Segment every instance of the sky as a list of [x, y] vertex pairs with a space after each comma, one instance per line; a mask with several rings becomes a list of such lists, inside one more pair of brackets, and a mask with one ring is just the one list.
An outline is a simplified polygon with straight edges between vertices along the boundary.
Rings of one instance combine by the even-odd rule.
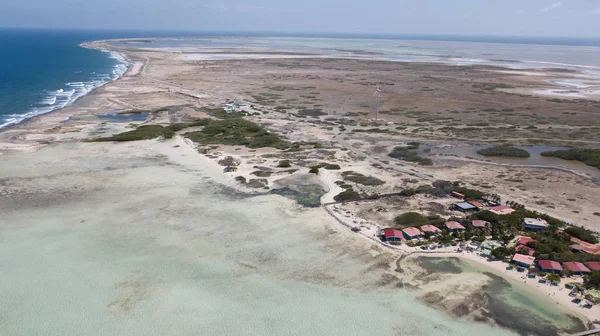
[[542, 0], [293, 0], [72, 0], [0, 0], [0, 27], [107, 29], [126, 30], [221, 31], [298, 33], [420, 34], [445, 35], [541, 36], [574, 37], [600, 37], [600, 0], [572, 0], [564, 1]]

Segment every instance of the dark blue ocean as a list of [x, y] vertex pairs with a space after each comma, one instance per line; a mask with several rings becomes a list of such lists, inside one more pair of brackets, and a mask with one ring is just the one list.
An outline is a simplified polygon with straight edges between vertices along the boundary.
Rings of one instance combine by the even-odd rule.
[[0, 128], [19, 122], [29, 117], [49, 112], [67, 105], [99, 86], [120, 76], [126, 69], [127, 63], [114, 54], [80, 47], [83, 42], [105, 39], [118, 38], [162, 37], [167, 36], [265, 36], [367, 38], [388, 38], [440, 41], [448, 41], [562, 45], [595, 46], [600, 45], [599, 40], [551, 38], [473, 37], [409, 35], [383, 36], [364, 35], [292, 34], [256, 33], [251, 34], [214, 32], [195, 33], [183, 32], [138, 32], [43, 30], [0, 29]]

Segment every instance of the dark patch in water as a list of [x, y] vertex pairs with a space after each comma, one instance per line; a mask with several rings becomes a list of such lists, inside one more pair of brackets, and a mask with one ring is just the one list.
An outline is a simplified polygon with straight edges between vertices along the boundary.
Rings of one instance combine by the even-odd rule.
[[317, 185], [295, 185], [297, 186], [285, 187], [281, 188], [272, 190], [271, 193], [286, 197], [295, 200], [299, 204], [303, 206], [310, 207], [319, 207], [321, 204], [320, 200], [321, 196], [325, 194], [325, 190], [321, 186]]
[[[572, 333], [586, 330], [585, 325], [578, 319], [569, 315], [573, 322], [573, 326], [567, 330], [560, 330], [548, 320], [542, 319], [527, 310], [508, 305], [502, 297], [502, 293], [512, 288], [511, 284], [501, 277], [485, 271], [484, 274], [490, 278], [489, 284], [484, 287], [488, 302], [489, 317], [491, 318], [502, 327], [514, 330], [521, 335], [541, 335], [545, 336], [552, 335], [559, 335], [559, 331], [562, 332]], [[524, 296], [523, 300], [530, 300]], [[535, 303], [531, 301], [532, 306]]]
[[[515, 331], [520, 335], [527, 336], [531, 335], [550, 336], [558, 335], [562, 333], [576, 333], [587, 329], [581, 320], [571, 315], [567, 316], [572, 320], [570, 328], [560, 329], [549, 320], [541, 317], [529, 310], [511, 305], [507, 300], [507, 293], [512, 290], [512, 285], [502, 277], [489, 272], [483, 272], [490, 280], [483, 288], [483, 290], [470, 294], [461, 302], [456, 305], [447, 306], [444, 302], [445, 296], [439, 292], [430, 292], [419, 298], [426, 304], [439, 307], [458, 317], [469, 316], [480, 322], [487, 322], [492, 320], [501, 327]], [[418, 257], [417, 260], [424, 269], [430, 274], [441, 273], [458, 274], [463, 272], [459, 264], [460, 260], [456, 258], [438, 258]], [[536, 302], [523, 295], [519, 300], [528, 306], [535, 307]]]
[[418, 257], [417, 259], [420, 264], [422, 268], [426, 270], [428, 274], [436, 273], [440, 273], [459, 274], [463, 272], [461, 268], [456, 264], [460, 260], [457, 258], [444, 258]]
[[97, 118], [101, 119], [105, 119], [118, 122], [142, 122], [148, 119], [151, 113], [145, 112], [142, 113], [119, 114], [109, 114], [97, 115]]

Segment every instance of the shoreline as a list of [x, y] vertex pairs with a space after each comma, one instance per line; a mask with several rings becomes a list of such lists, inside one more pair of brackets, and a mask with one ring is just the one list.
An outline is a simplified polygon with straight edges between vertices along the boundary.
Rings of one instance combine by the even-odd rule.
[[[479, 256], [474, 252], [456, 252], [456, 247], [449, 247], [443, 248], [433, 251], [426, 251], [422, 250], [417, 247], [409, 247], [403, 244], [399, 245], [391, 245], [384, 242], [374, 236], [369, 236], [362, 231], [357, 233], [367, 243], [382, 247], [386, 250], [402, 260], [418, 258], [419, 257], [442, 258], [457, 258], [462, 261], [474, 264], [479, 266], [483, 269], [503, 278], [513, 286], [517, 285], [523, 289], [535, 295], [540, 299], [556, 303], [563, 312], [568, 313], [581, 320], [587, 326], [592, 324], [600, 325], [600, 309], [597, 305], [591, 308], [583, 308], [571, 302], [572, 298], [568, 296], [569, 291], [565, 289], [552, 286], [548, 284], [543, 285], [535, 283], [537, 279], [527, 279], [522, 277], [525, 273], [519, 273], [516, 269], [509, 271], [505, 268], [510, 264], [497, 260], [491, 261]], [[356, 226], [348, 222], [348, 219], [337, 215], [335, 211], [330, 209], [333, 205], [322, 206], [331, 217], [338, 223], [345, 228], [351, 229]]]
[[[0, 132], [10, 129], [17, 126], [22, 125], [36, 118], [52, 113], [57, 112], [63, 109], [74, 105], [82, 98], [94, 94], [95, 91], [122, 78], [131, 68], [133, 64], [126, 53], [120, 52], [113, 50], [104, 49], [91, 46], [94, 42], [85, 42], [78, 45], [78, 47], [98, 51], [104, 53], [106, 53], [108, 58], [115, 59], [118, 63], [113, 67], [113, 71], [121, 65], [125, 66], [125, 70], [114, 78], [104, 82], [94, 87], [89, 91], [77, 97], [63, 106], [49, 111], [33, 115], [30, 117], [21, 117], [28, 113], [23, 114], [16, 118], [23, 118], [22, 120], [15, 122], [10, 122], [0, 126]], [[110, 57], [116, 55], [117, 57]], [[122, 58], [121, 61], [118, 57]]]
[[[450, 250], [424, 252], [417, 248], [411, 248], [405, 245], [397, 246], [393, 246], [382, 242], [376, 237], [372, 236], [373, 230], [377, 230], [377, 225], [373, 225], [369, 231], [361, 232], [361, 236], [365, 238], [365, 242], [371, 244], [375, 243], [385, 247], [390, 251], [402, 258], [422, 255], [429, 256], [456, 257], [463, 258], [472, 262], [478, 262], [483, 266], [489, 267], [492, 270], [498, 271], [498, 268], [487, 263], [482, 259], [473, 254], [464, 255]], [[127, 53], [123, 52], [120, 54], [131, 63], [125, 72], [120, 76], [114, 80], [108, 82], [92, 90], [87, 94], [76, 99], [69, 107], [77, 107], [79, 104], [79, 98], [88, 97], [92, 94], [98, 93], [100, 88], [109, 89], [117, 82], [127, 77], [137, 64], [142, 63], [141, 67], [143, 68], [148, 64], [148, 60], [136, 60], [134, 64], [128, 57]], [[321, 197], [321, 202], [326, 204], [325, 200], [332, 200], [334, 195], [342, 189], [334, 183], [336, 181], [328, 174], [320, 174], [319, 178], [322, 183], [327, 186], [327, 193]], [[186, 139], [181, 138], [182, 142], [177, 142], [178, 145], [183, 144], [189, 147], [189, 154], [193, 152], [208, 162], [215, 167], [215, 174], [220, 175], [229, 181], [233, 181], [233, 176], [219, 172], [223, 168], [217, 165], [216, 160], [209, 158], [204, 155], [196, 153], [195, 144], [190, 142]], [[351, 220], [359, 218], [357, 215], [350, 219], [336, 215], [336, 205], [321, 205], [332, 219], [332, 223], [337, 221], [344, 228], [351, 228], [358, 225], [352, 223]], [[0, 130], [0, 134], [18, 127], [34, 123], [35, 121], [52, 113], [57, 113], [65, 108], [61, 108], [42, 115], [35, 116], [15, 125], [11, 125]], [[564, 309], [585, 317], [590, 321], [596, 320], [598, 315], [583, 315], [575, 308], [565, 305]], [[104, 43], [101, 41], [96, 41], [92, 42], [86, 42], [88, 48], [97, 49], [88, 44], [100, 43]], [[236, 189], [247, 191], [247, 190], [235, 183], [231, 183]], [[598, 314], [598, 308], [594, 307], [589, 313]], [[524, 166], [535, 168], [552, 169], [555, 167], [540, 167]], [[99, 125], [101, 121], [94, 121], [89, 124]], [[547, 293], [540, 289], [536, 292], [544, 294]], [[479, 164], [490, 164], [486, 162], [473, 162]], [[529, 289], [535, 290], [536, 287], [528, 286]], [[348, 229], [347, 235], [353, 235]], [[502, 277], [512, 277], [506, 274]], [[59, 139], [54, 143], [60, 143]], [[136, 74], [130, 76], [137, 76]], [[217, 177], [214, 179], [221, 179]]]

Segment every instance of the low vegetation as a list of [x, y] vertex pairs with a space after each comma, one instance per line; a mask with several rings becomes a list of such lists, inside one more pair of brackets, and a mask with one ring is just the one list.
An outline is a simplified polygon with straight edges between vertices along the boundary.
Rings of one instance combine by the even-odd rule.
[[420, 144], [416, 142], [412, 142], [405, 146], [398, 146], [394, 148], [392, 152], [387, 155], [390, 157], [410, 162], [414, 162], [420, 165], [431, 165], [433, 164], [432, 160], [428, 158], [424, 158], [418, 155], [418, 151]]
[[336, 164], [326, 163], [320, 163], [320, 164], [313, 166], [319, 168], [323, 168], [327, 170], [339, 170], [341, 169], [340, 165]]
[[523, 149], [517, 148], [510, 145], [499, 145], [501, 146], [496, 146], [479, 150], [477, 152], [478, 154], [489, 157], [515, 157], [526, 158], [531, 156], [529, 152]]
[[291, 167], [291, 163], [290, 160], [282, 160], [278, 163], [277, 167], [282, 168], [287, 168]]
[[102, 137], [85, 140], [87, 142], [114, 142], [112, 141], [120, 142], [144, 140], [152, 139], [160, 137], [168, 138], [172, 138], [176, 132], [189, 127], [200, 126], [206, 125], [208, 119], [202, 119], [200, 120], [188, 123], [177, 123], [166, 126], [158, 125], [145, 125], [137, 127], [135, 130], [125, 132], [111, 136], [106, 137]]
[[258, 148], [269, 147], [279, 149], [284, 149], [289, 147], [289, 143], [278, 135], [270, 132], [259, 125], [250, 121], [240, 118], [233, 118], [220, 120], [204, 119], [206, 124], [202, 130], [194, 132], [185, 133], [184, 136], [193, 141], [204, 144], [242, 145], [251, 148]]
[[574, 237], [587, 242], [595, 244], [598, 243], [598, 238], [590, 231], [584, 228], [580, 227], [570, 227], [566, 229], [563, 231]]
[[479, 190], [469, 188], [460, 186], [460, 181], [453, 182], [442, 180], [437, 180], [432, 183], [432, 185], [422, 185], [415, 188], [410, 188], [402, 190], [399, 194], [402, 196], [410, 196], [418, 194], [425, 194], [440, 197], [445, 197], [449, 195], [453, 192], [457, 192], [463, 194], [466, 200], [470, 200], [487, 199], [498, 202], [501, 199], [496, 195], [490, 195]]
[[551, 157], [555, 157], [560, 158], [566, 160], [573, 160], [582, 162], [589, 166], [592, 166], [600, 169], [600, 149], [570, 149], [564, 150], [550, 151], [541, 153], [542, 156]]
[[385, 183], [384, 181], [372, 176], [366, 176], [362, 174], [352, 171], [345, 171], [341, 173], [344, 179], [344, 180], [353, 182], [359, 184], [371, 186], [383, 185]]
[[360, 200], [361, 198], [360, 194], [352, 189], [348, 189], [344, 191], [335, 196], [334, 195], [334, 200], [338, 202], [353, 201]]

